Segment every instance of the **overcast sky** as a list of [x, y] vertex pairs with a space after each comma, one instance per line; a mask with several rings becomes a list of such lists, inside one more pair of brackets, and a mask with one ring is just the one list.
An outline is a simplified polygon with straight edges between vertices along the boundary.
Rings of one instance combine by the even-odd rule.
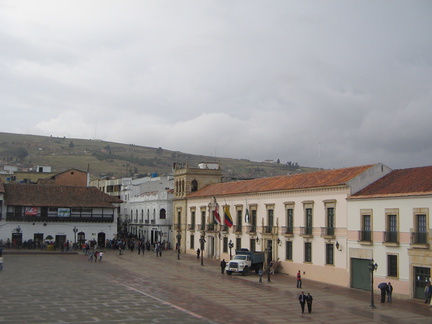
[[263, 161], [268, 159], [297, 162], [303, 166], [337, 168], [382, 162], [392, 168], [406, 168], [432, 164], [432, 1], [307, 1], [303, 0], [187, 1], [117, 1], [1, 0], [0, 6], [0, 93], [1, 131], [17, 133], [103, 140], [162, 148], [189, 153]]

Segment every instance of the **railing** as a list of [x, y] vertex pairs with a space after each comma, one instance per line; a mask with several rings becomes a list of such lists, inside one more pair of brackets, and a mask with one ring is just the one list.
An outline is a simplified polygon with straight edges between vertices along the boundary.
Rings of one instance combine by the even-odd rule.
[[362, 230], [364, 231], [359, 231], [359, 241], [368, 242], [372, 242], [372, 232], [370, 231], [366, 231]]
[[256, 233], [257, 228], [256, 225], [249, 225], [247, 228], [247, 233]]
[[215, 229], [215, 224], [209, 224], [206, 226], [206, 230], [209, 231], [214, 231]]
[[205, 224], [201, 224], [199, 225], [198, 225], [200, 230], [203, 231], [205, 231], [205, 227], [206, 229]]
[[335, 234], [335, 228], [333, 227], [321, 227], [321, 235], [324, 236], [332, 236], [332, 238]]
[[313, 228], [311, 227], [300, 227], [300, 235], [312, 235], [313, 233]]
[[269, 234], [267, 233], [272, 233], [273, 229], [273, 226], [264, 226], [263, 231], [263, 233]]
[[412, 244], [427, 244], [428, 242], [428, 237], [427, 232], [412, 232], [411, 241]]
[[195, 224], [189, 224], [188, 226], [188, 230], [193, 231], [195, 230]]
[[242, 225], [234, 225], [233, 227], [233, 231], [236, 233], [241, 233], [242, 231]]
[[399, 242], [398, 236], [398, 232], [392, 231], [387, 231], [385, 232], [384, 233], [384, 242], [389, 243], [395, 243]]
[[220, 225], [220, 231], [223, 232], [227, 232], [228, 230], [228, 226], [226, 225]]

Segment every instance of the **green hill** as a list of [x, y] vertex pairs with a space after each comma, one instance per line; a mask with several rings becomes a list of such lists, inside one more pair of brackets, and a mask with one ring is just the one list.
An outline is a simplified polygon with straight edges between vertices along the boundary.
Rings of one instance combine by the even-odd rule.
[[89, 170], [93, 177], [139, 177], [149, 175], [153, 173], [164, 174], [171, 174], [173, 162], [188, 162], [190, 166], [194, 167], [201, 162], [220, 162], [224, 177], [230, 179], [242, 179], [266, 177], [291, 173], [310, 172], [318, 169], [297, 166], [297, 163], [286, 163], [282, 164], [263, 162], [254, 162], [249, 160], [212, 157], [201, 155], [194, 155], [181, 152], [149, 147], [96, 140], [91, 140], [71, 138], [65, 138], [20, 134], [0, 133], [0, 162], [2, 166], [7, 165], [17, 166], [21, 170], [28, 170], [37, 166], [51, 166], [54, 173], [73, 168], [85, 171]]

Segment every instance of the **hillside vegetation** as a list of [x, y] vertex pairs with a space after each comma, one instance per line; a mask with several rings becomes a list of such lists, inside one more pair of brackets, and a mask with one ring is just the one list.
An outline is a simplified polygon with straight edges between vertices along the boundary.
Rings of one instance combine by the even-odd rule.
[[2, 166], [7, 165], [18, 166], [19, 170], [28, 170], [37, 166], [51, 166], [54, 173], [73, 168], [85, 171], [89, 170], [94, 177], [139, 177], [149, 175], [153, 173], [162, 174], [168, 174], [172, 172], [172, 166], [174, 162], [188, 163], [192, 167], [196, 167], [199, 162], [220, 162], [224, 177], [228, 179], [242, 179], [266, 177], [291, 173], [307, 172], [318, 170], [313, 168], [301, 167], [296, 163], [275, 163], [257, 162], [241, 159], [222, 158], [196, 155], [156, 148], [135, 145], [110, 142], [99, 140], [92, 140], [6, 133], [0, 133], [0, 162]]

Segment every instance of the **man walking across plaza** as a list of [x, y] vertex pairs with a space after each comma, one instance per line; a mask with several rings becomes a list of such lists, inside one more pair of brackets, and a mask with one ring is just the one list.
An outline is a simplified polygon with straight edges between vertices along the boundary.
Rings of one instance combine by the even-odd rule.
[[310, 294], [309, 292], [306, 297], [306, 300], [308, 309], [308, 313], [311, 313], [312, 311], [312, 304], [313, 298]]
[[387, 289], [387, 302], [392, 302], [392, 297], [393, 287], [389, 281]]
[[300, 270], [298, 270], [297, 277], [297, 288], [302, 288], [302, 285], [301, 274]]
[[221, 262], [220, 267], [221, 265], [221, 273], [224, 274], [225, 266], [226, 268], [226, 262], [224, 258]]
[[305, 292], [301, 292], [301, 293], [298, 298], [301, 306], [302, 313], [304, 313], [304, 310], [307, 297], [304, 293]]

